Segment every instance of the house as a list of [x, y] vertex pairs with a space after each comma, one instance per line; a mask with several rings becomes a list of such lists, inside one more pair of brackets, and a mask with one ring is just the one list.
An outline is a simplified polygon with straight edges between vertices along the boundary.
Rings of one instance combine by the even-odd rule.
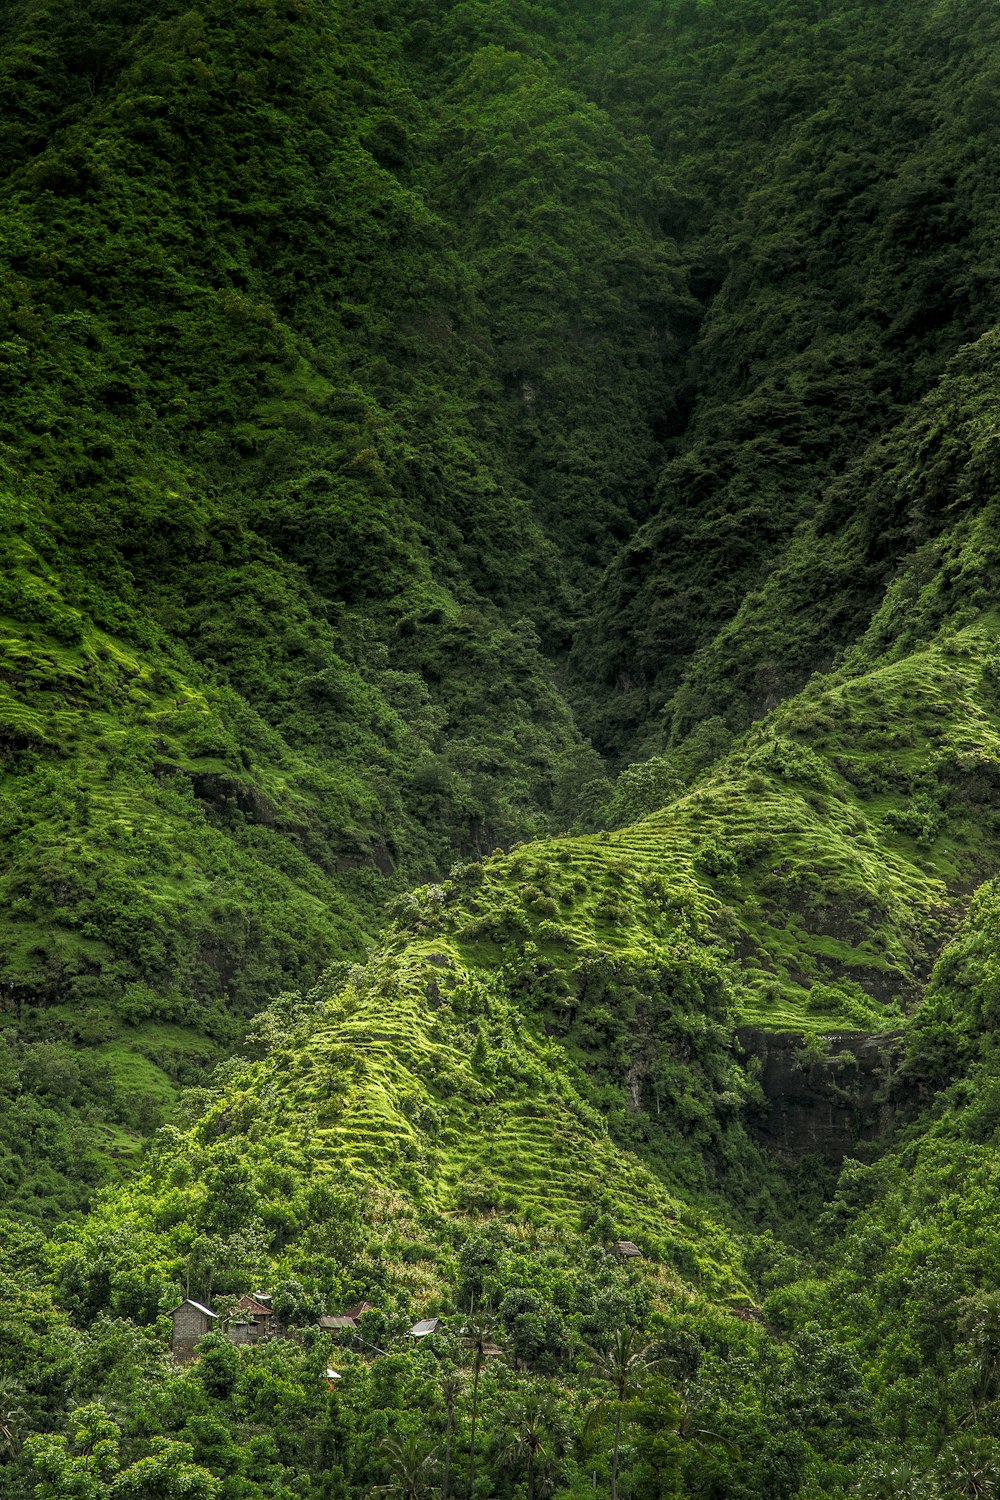
[[364, 1313], [375, 1310], [374, 1305], [365, 1300], [345, 1310], [341, 1315], [325, 1315], [318, 1320], [320, 1328], [329, 1331], [341, 1331], [347, 1329], [356, 1329], [360, 1319]]
[[236, 1345], [248, 1345], [256, 1342], [259, 1335], [255, 1325], [250, 1319], [239, 1317], [231, 1317], [225, 1325], [225, 1334], [229, 1341]]
[[209, 1332], [218, 1321], [218, 1315], [203, 1305], [191, 1299], [187, 1298], [170, 1313], [173, 1322], [172, 1343], [172, 1354], [176, 1362], [186, 1362], [193, 1358], [197, 1342], [205, 1333]]
[[442, 1321], [438, 1318], [429, 1318], [417, 1322], [409, 1331], [408, 1337], [420, 1339], [438, 1333], [442, 1328]]
[[362, 1316], [366, 1313], [375, 1310], [375, 1305], [367, 1301], [362, 1301], [345, 1310], [344, 1315], [357, 1323]]
[[614, 1253], [624, 1260], [637, 1258], [641, 1258], [642, 1253], [638, 1246], [633, 1242], [629, 1240], [619, 1240], [614, 1247]]
[[227, 1332], [233, 1343], [254, 1343], [266, 1338], [286, 1336], [287, 1330], [277, 1319], [271, 1307], [271, 1297], [265, 1294], [247, 1295], [240, 1298], [234, 1309], [227, 1326]]

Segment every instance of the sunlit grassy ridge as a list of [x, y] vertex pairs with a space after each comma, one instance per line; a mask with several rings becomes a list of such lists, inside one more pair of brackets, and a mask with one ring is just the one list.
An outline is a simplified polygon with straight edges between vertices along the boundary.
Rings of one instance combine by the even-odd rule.
[[640, 1239], [650, 1257], [695, 1277], [716, 1294], [743, 1288], [736, 1271], [739, 1257], [732, 1238], [712, 1213], [695, 1205], [678, 1186], [686, 1171], [651, 1170], [640, 1150], [624, 1148], [596, 1103], [587, 1078], [559, 1044], [516, 1010], [501, 984], [469, 972], [457, 951], [446, 944], [418, 947], [397, 959], [371, 965], [324, 1003], [321, 1015], [300, 1025], [292, 1042], [230, 1084], [197, 1126], [196, 1139], [206, 1148], [245, 1137], [250, 1151], [273, 1138], [288, 1142], [320, 1177], [393, 1191], [432, 1238], [441, 1233], [441, 1216], [467, 1225], [481, 1214], [575, 1233], [587, 1204], [611, 1203], [620, 1232]]
[[423, 1297], [445, 1295], [436, 1262], [480, 1216], [522, 1226], [528, 1235], [579, 1234], [592, 1204], [609, 1214], [607, 1232], [635, 1237], [675, 1290], [686, 1284], [723, 1303], [748, 1294], [733, 1204], [767, 1201], [775, 1183], [744, 1128], [757, 1088], [732, 1039], [739, 1024], [818, 1035], [903, 1028], [935, 958], [994, 854], [1000, 739], [995, 673], [997, 622], [989, 617], [895, 662], [821, 679], [754, 729], [724, 763], [659, 812], [615, 833], [549, 839], [455, 867], [449, 879], [397, 899], [388, 931], [365, 964], [338, 968], [310, 996], [280, 1000], [260, 1021], [251, 1043], [266, 1055], [227, 1066], [195, 1125], [163, 1136], [144, 1185], [107, 1205], [112, 1218], [126, 1210], [141, 1244], [154, 1247], [156, 1223], [167, 1233], [157, 1252], [171, 1288], [213, 1214], [213, 1174], [237, 1171], [267, 1198], [278, 1166], [301, 1201], [268, 1251], [266, 1234], [247, 1263], [263, 1268], [270, 1254], [314, 1277], [312, 1185], [343, 1191], [372, 1224], [397, 1223], [421, 1250]]
[[904, 658], [858, 673], [821, 678], [750, 731], [728, 758], [662, 810], [619, 832], [545, 840], [457, 872], [440, 907], [404, 910], [397, 922], [414, 930], [446, 932], [475, 961], [488, 967], [523, 960], [526, 947], [560, 978], [566, 1012], [587, 962], [607, 958], [654, 965], [708, 948], [732, 967], [735, 1017], [774, 1029], [891, 1029], [915, 998], [937, 948], [961, 913], [965, 898], [993, 864], [998, 830], [994, 790], [1000, 758], [1000, 708], [994, 683], [997, 624], [992, 616]]

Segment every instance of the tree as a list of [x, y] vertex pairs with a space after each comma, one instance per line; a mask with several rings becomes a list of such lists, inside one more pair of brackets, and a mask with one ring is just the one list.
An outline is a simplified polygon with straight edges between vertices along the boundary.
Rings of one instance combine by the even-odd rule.
[[453, 1371], [443, 1375], [440, 1384], [440, 1392], [446, 1413], [446, 1440], [442, 1487], [442, 1500], [448, 1500], [451, 1476], [451, 1455], [456, 1422], [456, 1408], [458, 1399], [464, 1387], [464, 1381], [457, 1372]]
[[30, 1463], [39, 1477], [34, 1491], [38, 1500], [103, 1500], [108, 1494], [108, 1484], [119, 1469], [120, 1430], [105, 1408], [97, 1402], [76, 1408], [70, 1419], [70, 1436], [45, 1434], [28, 1436], [24, 1446]]
[[469, 1489], [470, 1497], [474, 1495], [476, 1450], [476, 1431], [478, 1411], [478, 1397], [480, 1376], [486, 1357], [486, 1351], [491, 1339], [491, 1328], [482, 1318], [471, 1315], [466, 1325], [464, 1336], [465, 1342], [473, 1357], [473, 1379], [470, 1444]]
[[628, 765], [621, 772], [615, 785], [611, 808], [614, 826], [623, 826], [655, 813], [679, 796], [684, 786], [672, 763], [662, 756], [655, 756], [646, 761]]
[[153, 1453], [122, 1470], [120, 1464], [121, 1429], [102, 1405], [93, 1403], [77, 1409], [72, 1415], [70, 1436], [32, 1435], [25, 1441], [25, 1451], [38, 1478], [34, 1493], [38, 1500], [212, 1500], [217, 1500], [220, 1481], [206, 1469], [193, 1463], [193, 1450], [190, 1444], [161, 1438], [153, 1440]]
[[976, 1396], [981, 1401], [986, 1401], [995, 1396], [1000, 1388], [1000, 1293], [992, 1292], [966, 1298], [961, 1305], [960, 1330], [965, 1336], [976, 1376]]
[[536, 1471], [542, 1460], [553, 1458], [565, 1450], [566, 1442], [565, 1426], [558, 1409], [551, 1397], [532, 1389], [518, 1395], [506, 1409], [503, 1416], [506, 1439], [498, 1449], [497, 1458], [502, 1465], [524, 1462], [526, 1471], [526, 1500], [535, 1500]]
[[159, 1438], [153, 1440], [154, 1453], [123, 1470], [113, 1481], [108, 1492], [110, 1500], [216, 1500], [220, 1492], [220, 1481], [206, 1469], [193, 1463], [193, 1448], [187, 1443]]
[[611, 1387], [614, 1394], [615, 1411], [611, 1479], [611, 1500], [619, 1500], [617, 1487], [621, 1428], [625, 1402], [641, 1391], [650, 1370], [657, 1361], [658, 1355], [654, 1346], [639, 1344], [637, 1331], [616, 1329], [609, 1344], [603, 1348], [588, 1348], [588, 1354], [594, 1371], [598, 1378]]
[[597, 1471], [595, 1462], [597, 1454], [602, 1446], [606, 1429], [606, 1404], [601, 1400], [586, 1411], [577, 1435], [577, 1448], [587, 1468], [591, 1472], [593, 1489], [597, 1491]]
[[9, 1377], [1, 1377], [0, 1382], [0, 1457], [15, 1457], [20, 1448], [19, 1434], [26, 1419], [26, 1414], [22, 1402], [24, 1389], [20, 1382]]
[[924, 1500], [932, 1494], [926, 1476], [914, 1465], [907, 1460], [898, 1463], [880, 1462], [866, 1470], [859, 1482], [859, 1491], [865, 1500]]
[[965, 1500], [994, 1500], [1000, 1491], [1000, 1441], [970, 1433], [955, 1437], [942, 1451], [937, 1462], [935, 1476], [945, 1495], [961, 1497]]
[[662, 1500], [677, 1493], [682, 1445], [681, 1426], [683, 1419], [677, 1394], [664, 1378], [657, 1376], [646, 1382], [632, 1412], [636, 1427], [636, 1449], [642, 1474], [643, 1486], [639, 1492]]
[[419, 1500], [433, 1480], [435, 1467], [436, 1448], [428, 1449], [420, 1437], [412, 1432], [401, 1436], [388, 1437], [383, 1440], [382, 1449], [391, 1478], [388, 1484], [380, 1487], [380, 1493], [398, 1492], [404, 1500]]
[[278, 1321], [288, 1326], [303, 1325], [316, 1321], [322, 1313], [322, 1300], [315, 1291], [308, 1291], [297, 1278], [285, 1278], [275, 1288], [272, 1301], [272, 1309]]

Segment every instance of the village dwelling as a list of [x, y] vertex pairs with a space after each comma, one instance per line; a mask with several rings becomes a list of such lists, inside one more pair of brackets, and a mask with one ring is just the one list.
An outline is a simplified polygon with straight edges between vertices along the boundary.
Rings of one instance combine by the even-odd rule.
[[419, 1321], [409, 1330], [408, 1337], [419, 1339], [438, 1333], [443, 1326], [440, 1318], [430, 1318]]
[[266, 1338], [287, 1336], [287, 1328], [278, 1321], [270, 1305], [271, 1297], [259, 1293], [254, 1295], [244, 1295], [237, 1304], [227, 1323], [226, 1332], [233, 1343], [254, 1343]]
[[365, 1300], [350, 1307], [338, 1315], [324, 1315], [319, 1320], [319, 1328], [328, 1331], [339, 1331], [357, 1329], [361, 1318], [364, 1313], [375, 1310], [374, 1305]]
[[270, 1305], [271, 1297], [267, 1294], [243, 1295], [227, 1319], [221, 1321], [217, 1313], [190, 1298], [185, 1299], [171, 1314], [173, 1322], [172, 1353], [176, 1363], [188, 1362], [194, 1355], [196, 1342], [206, 1333], [214, 1329], [222, 1331], [231, 1343], [248, 1346], [267, 1338], [287, 1337], [287, 1329], [276, 1317]]
[[218, 1315], [203, 1305], [191, 1299], [187, 1298], [170, 1313], [173, 1321], [172, 1352], [174, 1360], [179, 1363], [188, 1362], [193, 1358], [196, 1344], [203, 1335], [211, 1330], [218, 1321]]
[[[223, 1332], [231, 1343], [242, 1346], [253, 1345], [266, 1339], [289, 1337], [288, 1328], [274, 1314], [271, 1295], [259, 1292], [242, 1296], [225, 1320], [207, 1307], [189, 1298], [185, 1299], [171, 1314], [173, 1322], [172, 1353], [176, 1362], [183, 1363], [193, 1358], [198, 1340], [214, 1328]], [[319, 1319], [319, 1328], [328, 1331], [357, 1330], [360, 1318], [367, 1312], [375, 1310], [373, 1304], [363, 1301], [334, 1316], [324, 1316]], [[438, 1330], [439, 1320], [433, 1319], [416, 1326], [412, 1333], [417, 1338]]]

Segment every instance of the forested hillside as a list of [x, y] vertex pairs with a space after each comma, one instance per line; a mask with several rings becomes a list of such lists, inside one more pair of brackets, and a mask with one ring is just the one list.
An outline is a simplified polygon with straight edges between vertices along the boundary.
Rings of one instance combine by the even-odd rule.
[[[1000, 1496], [1000, 1061], [995, 1048], [1000, 814], [1000, 208], [995, 111], [1000, 15], [986, 0], [462, 0], [202, 0], [19, 1], [0, 5], [0, 501], [4, 514], [0, 623], [0, 1492], [4, 1500], [402, 1499], [879, 1500]], [[170, 1317], [180, 1303], [205, 1332], [190, 1361]]]

